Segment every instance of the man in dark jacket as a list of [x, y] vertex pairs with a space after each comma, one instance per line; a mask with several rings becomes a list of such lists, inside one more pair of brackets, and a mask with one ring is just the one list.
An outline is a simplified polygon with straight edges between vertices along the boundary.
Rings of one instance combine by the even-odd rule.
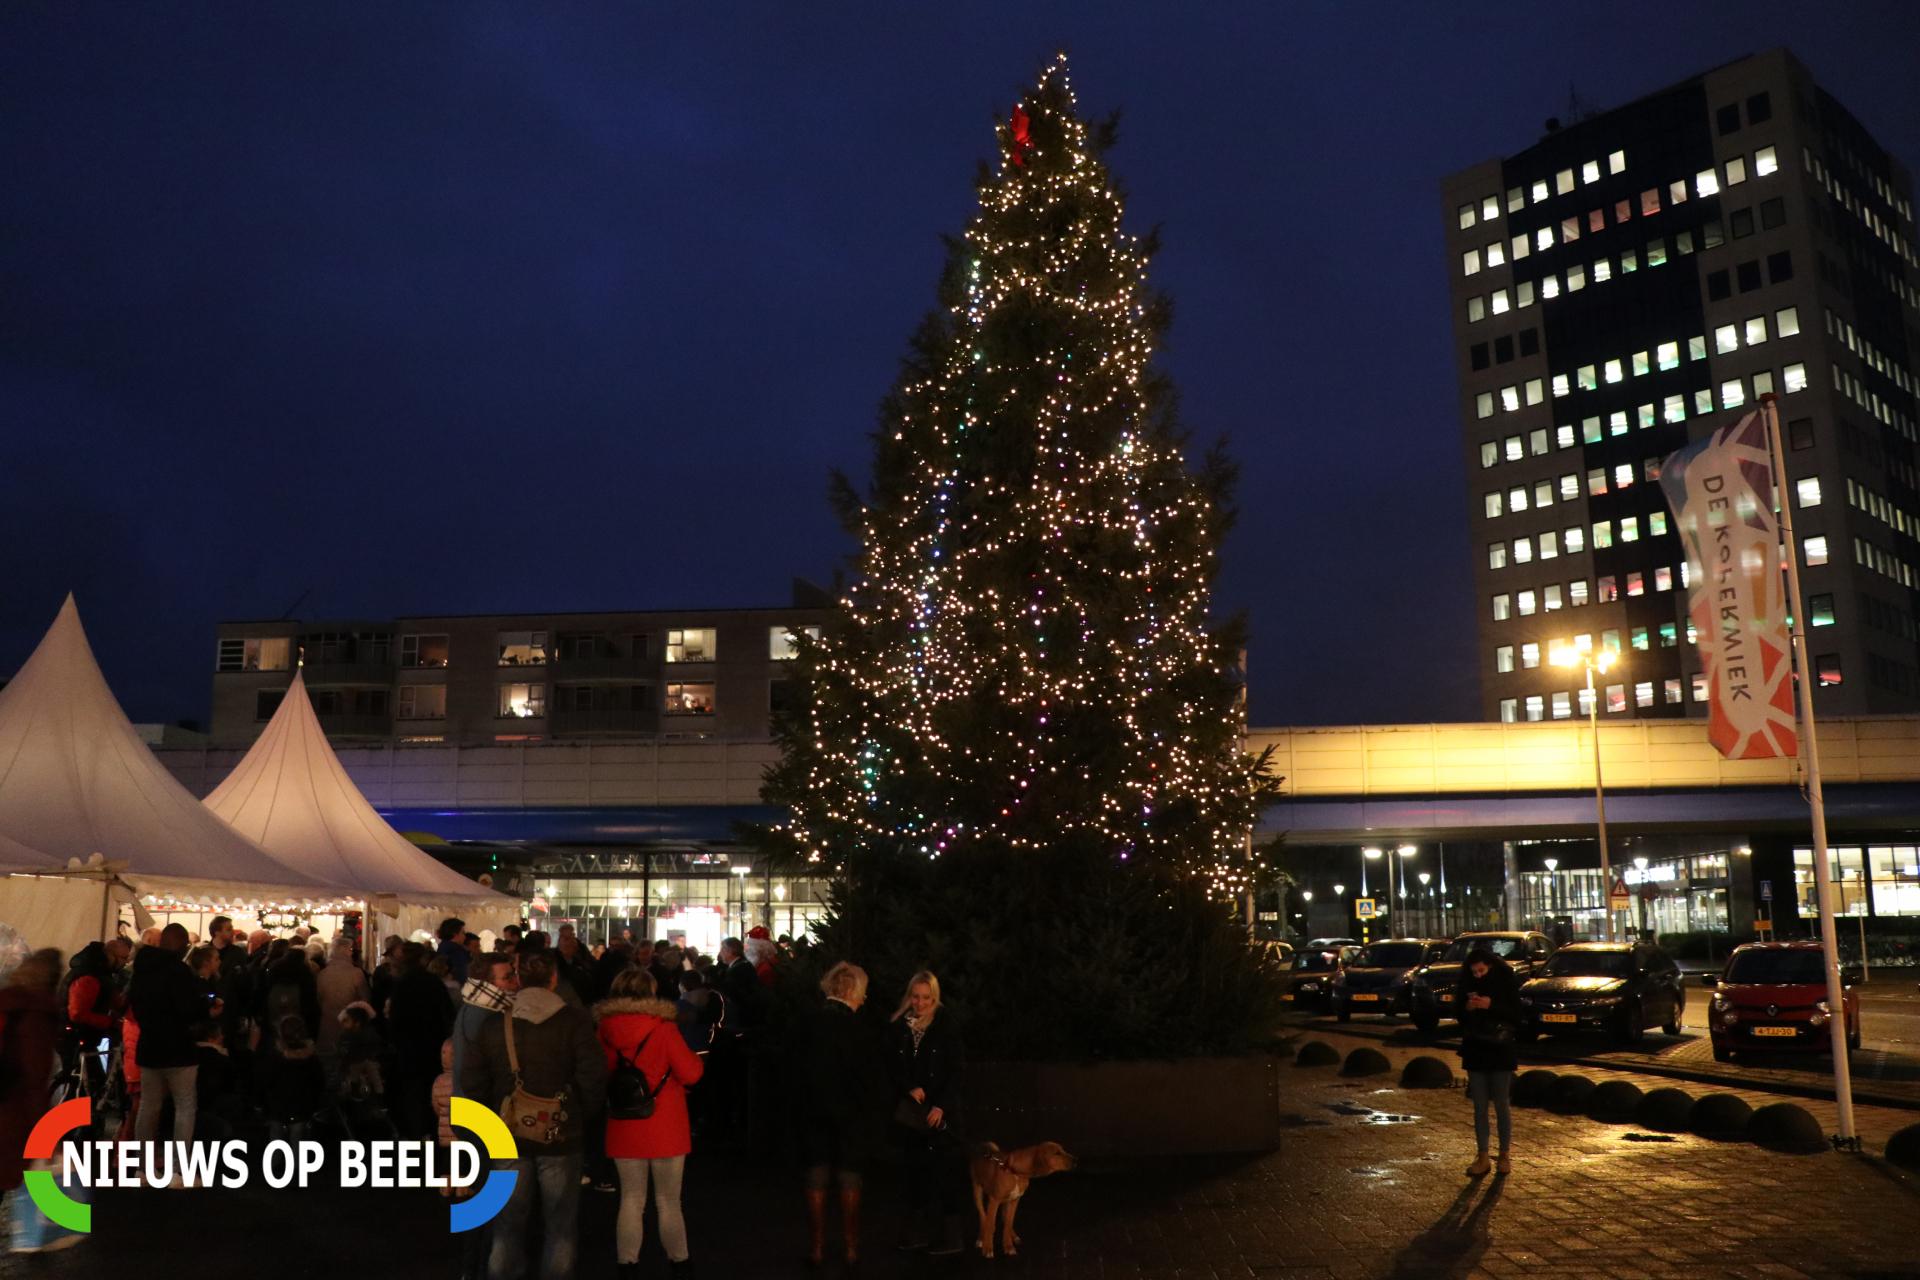
[[141, 1070], [142, 1104], [136, 1117], [135, 1138], [143, 1142], [155, 1139], [162, 1107], [170, 1096], [174, 1103], [174, 1140], [191, 1141], [197, 1112], [197, 1051], [193, 1029], [210, 1011], [205, 988], [183, 961], [190, 941], [186, 928], [176, 922], [164, 927], [158, 944], [142, 948], [134, 957], [129, 1002], [140, 1029], [135, 1061]]
[[439, 942], [435, 953], [436, 957], [446, 962], [448, 969], [458, 984], [464, 984], [467, 979], [470, 960], [470, 954], [463, 940], [465, 921], [451, 917], [442, 921], [437, 930]]
[[[569, 1004], [558, 994], [559, 974], [554, 954], [543, 950], [520, 956], [521, 988], [508, 1015], [487, 1020], [474, 1051], [466, 1055], [458, 1081], [460, 1094], [496, 1110], [516, 1090], [555, 1101], [544, 1122], [518, 1126], [512, 1131], [520, 1158], [495, 1166], [517, 1172], [511, 1196], [492, 1226], [494, 1237], [488, 1275], [494, 1280], [518, 1280], [525, 1270], [524, 1243], [526, 1219], [535, 1195], [541, 1202], [544, 1245], [540, 1271], [544, 1280], [562, 1280], [575, 1272], [576, 1226], [586, 1127], [600, 1122], [608, 1068], [590, 1014]], [[507, 1038], [509, 1024], [514, 1041], [510, 1056]]]
[[431, 1134], [437, 1126], [431, 1098], [433, 1081], [441, 1069], [441, 1048], [450, 1034], [454, 1010], [443, 982], [427, 969], [432, 957], [422, 943], [405, 943], [399, 953], [386, 1008], [389, 1040], [394, 1052], [394, 1078], [388, 1095], [394, 1120], [403, 1137], [419, 1137]]

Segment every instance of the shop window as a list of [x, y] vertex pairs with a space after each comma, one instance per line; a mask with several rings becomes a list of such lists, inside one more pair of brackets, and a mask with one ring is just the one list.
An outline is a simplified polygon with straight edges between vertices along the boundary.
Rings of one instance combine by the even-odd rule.
[[400, 719], [438, 720], [446, 717], [446, 686], [438, 684], [402, 684], [398, 690], [397, 714]]
[[714, 715], [715, 703], [715, 686], [711, 683], [671, 683], [666, 686], [664, 710], [667, 715], [708, 716]]
[[290, 668], [291, 643], [289, 637], [268, 637], [264, 638], [225, 638], [218, 642], [216, 664], [216, 672], [284, 671]]
[[[667, 632], [665, 660], [669, 663], [693, 663], [714, 661], [716, 656], [716, 632], [710, 628], [697, 629], [674, 629]], [[1488, 514], [1499, 514], [1496, 510]]]
[[449, 652], [449, 637], [445, 634], [411, 634], [401, 636], [401, 649], [400, 666], [408, 668], [444, 668], [448, 666]]
[[505, 666], [544, 665], [547, 661], [547, 633], [543, 631], [504, 631], [498, 633], [496, 638], [497, 654], [497, 665]]

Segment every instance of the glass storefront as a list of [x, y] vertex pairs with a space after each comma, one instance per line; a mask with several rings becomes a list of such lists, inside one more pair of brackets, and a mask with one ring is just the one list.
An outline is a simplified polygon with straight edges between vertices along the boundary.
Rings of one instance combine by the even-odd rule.
[[[1920, 916], [1920, 845], [1829, 845], [1829, 868], [1835, 891], [1836, 914], [1869, 914], [1873, 916]], [[1801, 917], [1817, 917], [1817, 892], [1813, 872], [1813, 853], [1809, 846], [1794, 849], [1794, 882]]]
[[[1749, 854], [1745, 845], [1698, 850], [1675, 847], [1678, 841], [1628, 837], [1613, 852], [1610, 862], [1613, 876], [1625, 884], [1631, 905], [1615, 913], [1615, 936], [1622, 939], [1646, 932], [1656, 936], [1672, 933], [1729, 930], [1732, 916], [1730, 871], [1737, 865], [1744, 875]], [[1589, 940], [1605, 937], [1608, 887], [1598, 865], [1521, 870], [1518, 876], [1521, 927], [1550, 929], [1552, 922], [1565, 921], [1574, 939]], [[1522, 867], [1574, 855], [1549, 844], [1523, 846], [1518, 859]], [[1591, 847], [1578, 851], [1585, 862]]]
[[521, 895], [529, 901], [532, 926], [549, 930], [570, 922], [589, 945], [604, 943], [628, 928], [638, 937], [668, 940], [713, 954], [724, 937], [742, 937], [755, 926], [766, 926], [774, 936], [805, 937], [826, 912], [826, 878], [778, 873], [745, 851], [718, 849], [635, 850], [590, 849], [543, 856], [522, 878]]

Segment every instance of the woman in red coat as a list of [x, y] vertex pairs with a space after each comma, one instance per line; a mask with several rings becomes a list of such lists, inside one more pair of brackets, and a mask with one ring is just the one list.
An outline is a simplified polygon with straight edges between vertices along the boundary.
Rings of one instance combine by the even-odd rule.
[[680, 1198], [685, 1157], [692, 1148], [685, 1089], [702, 1078], [704, 1063], [689, 1050], [677, 1027], [675, 1004], [655, 997], [654, 979], [645, 969], [627, 968], [615, 978], [608, 998], [594, 1007], [610, 1076], [624, 1064], [637, 1068], [654, 1097], [652, 1116], [645, 1119], [616, 1118], [617, 1106], [610, 1097], [605, 1149], [618, 1168], [621, 1190], [616, 1229], [617, 1258], [621, 1280], [636, 1278], [644, 1233], [644, 1211], [651, 1182], [663, 1246], [677, 1273], [688, 1269], [689, 1249]]

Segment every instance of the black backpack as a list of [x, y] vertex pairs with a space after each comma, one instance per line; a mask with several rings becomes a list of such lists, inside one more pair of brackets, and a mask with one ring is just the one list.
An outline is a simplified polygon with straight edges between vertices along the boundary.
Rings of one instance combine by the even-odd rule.
[[618, 1060], [609, 1078], [606, 1095], [609, 1109], [609, 1118], [619, 1120], [647, 1120], [654, 1115], [656, 1100], [667, 1079], [665, 1074], [658, 1085], [650, 1085], [637, 1065], [637, 1056], [659, 1026], [655, 1026], [636, 1047], [632, 1059], [624, 1054], [617, 1054]]

